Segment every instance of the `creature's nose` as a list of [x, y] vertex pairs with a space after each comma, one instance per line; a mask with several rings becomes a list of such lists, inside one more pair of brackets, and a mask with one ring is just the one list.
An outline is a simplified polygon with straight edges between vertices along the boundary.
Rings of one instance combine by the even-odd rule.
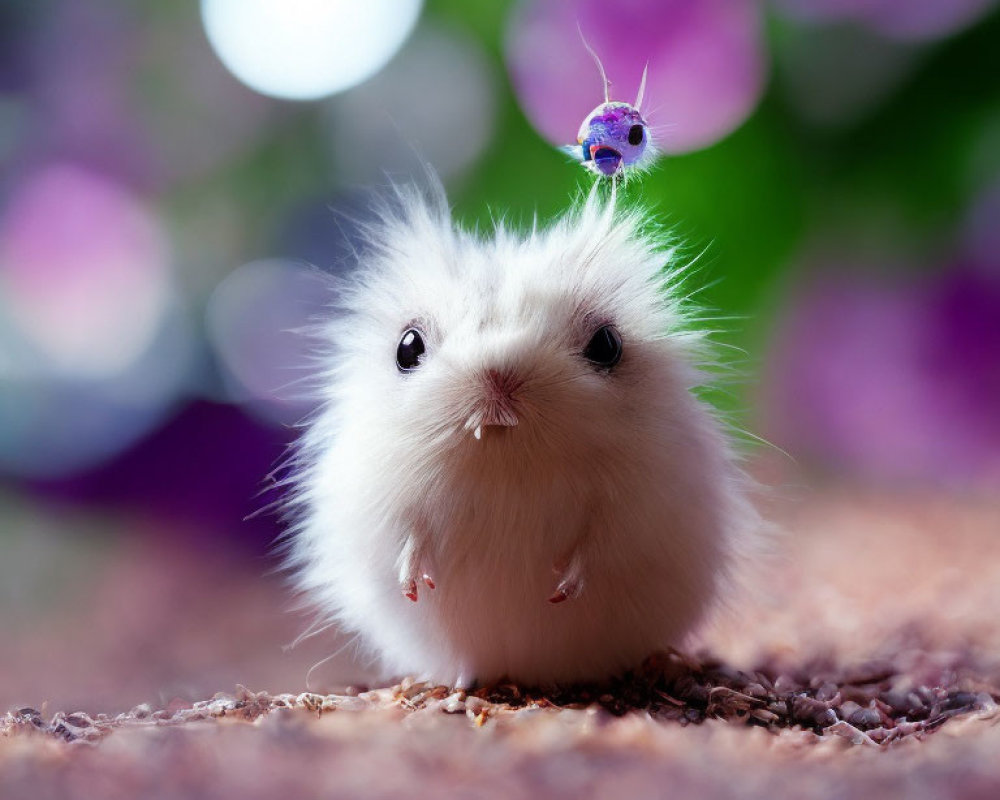
[[490, 368], [484, 372], [484, 393], [481, 424], [508, 427], [517, 426], [518, 418], [515, 412], [515, 399], [517, 391], [523, 383], [512, 370]]
[[489, 368], [482, 373], [483, 377], [482, 394], [478, 406], [466, 424], [466, 428], [473, 430], [476, 439], [481, 437], [483, 428], [488, 426], [511, 427], [518, 425], [518, 417], [516, 411], [516, 396], [523, 382], [512, 370]]
[[492, 368], [485, 371], [485, 381], [487, 393], [493, 398], [503, 401], [512, 401], [515, 393], [520, 387], [523, 382], [511, 371]]

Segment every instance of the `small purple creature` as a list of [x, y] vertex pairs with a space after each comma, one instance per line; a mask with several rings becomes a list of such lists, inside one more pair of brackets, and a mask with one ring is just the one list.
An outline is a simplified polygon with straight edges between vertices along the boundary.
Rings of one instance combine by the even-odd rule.
[[649, 127], [639, 111], [643, 98], [647, 71], [644, 69], [635, 104], [610, 100], [609, 84], [602, 62], [584, 39], [584, 45], [593, 58], [600, 72], [604, 90], [604, 102], [599, 105], [586, 117], [579, 130], [576, 145], [566, 145], [563, 150], [581, 162], [583, 166], [598, 175], [622, 178], [626, 170], [641, 169], [649, 164], [655, 157], [656, 151], [650, 140]]

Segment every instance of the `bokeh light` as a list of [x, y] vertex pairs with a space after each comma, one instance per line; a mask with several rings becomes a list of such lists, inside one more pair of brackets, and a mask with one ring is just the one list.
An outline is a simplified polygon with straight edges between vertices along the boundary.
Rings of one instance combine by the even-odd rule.
[[363, 251], [367, 245], [364, 229], [372, 220], [371, 190], [358, 189], [352, 192], [340, 194], [331, 202], [328, 198], [312, 198], [301, 202], [289, 210], [277, 239], [276, 251], [300, 263], [308, 264], [331, 276], [331, 280], [338, 280], [354, 268], [357, 254]]
[[919, 47], [909, 42], [890, 40], [867, 27], [846, 25], [793, 25], [775, 44], [775, 57], [783, 89], [802, 117], [813, 123], [834, 127], [849, 127], [873, 110], [905, 80], [919, 63]]
[[131, 193], [100, 175], [71, 163], [52, 163], [36, 170], [23, 179], [0, 213], [0, 308], [37, 350], [40, 358], [59, 374], [81, 377], [109, 376], [123, 371], [148, 347], [166, 312], [170, 292], [168, 244], [156, 218]]
[[611, 99], [634, 102], [644, 67], [648, 64], [645, 110], [659, 149], [668, 153], [681, 153], [706, 147], [734, 130], [756, 106], [764, 84], [767, 63], [763, 52], [761, 11], [758, 3], [709, 0], [697, 2], [642, 0], [611, 6], [599, 0], [523, 0], [514, 14], [506, 40], [507, 61], [520, 102], [533, 125], [554, 145], [574, 143], [580, 123], [603, 97], [599, 72], [581, 40], [580, 30], [601, 59], [611, 84]]
[[7, 337], [0, 324], [0, 352], [15, 353], [15, 364], [0, 362], [0, 474], [49, 479], [75, 474], [91, 469], [123, 451], [161, 424], [182, 396], [192, 389], [197, 342], [189, 319], [181, 307], [172, 305], [147, 349], [121, 372], [97, 377], [37, 372], [29, 360], [34, 354], [23, 342]]
[[136, 59], [132, 43], [140, 20], [133, 13], [124, 13], [105, 2], [80, 3], [60, 1], [51, 3], [51, 13], [41, 17], [39, 23], [22, 31], [32, 88], [30, 95], [32, 113], [26, 146], [36, 159], [47, 160], [58, 158], [86, 166], [131, 187], [149, 188], [152, 176], [148, 148], [132, 106], [131, 83], [135, 75]]
[[220, 59], [237, 78], [258, 92], [278, 98], [297, 100], [313, 100], [344, 90], [369, 78], [389, 61], [413, 29], [422, 5], [421, 0], [366, 0], [360, 3], [347, 0], [202, 0], [201, 11], [207, 36]]
[[429, 162], [442, 177], [452, 177], [474, 163], [483, 152], [493, 133], [496, 115], [496, 78], [484, 50], [473, 38], [455, 29], [424, 25], [391, 63], [370, 81], [331, 100], [328, 106], [329, 146], [339, 180], [355, 184], [383, 180], [385, 175], [421, 174], [423, 162]]
[[313, 392], [309, 380], [314, 375], [318, 357], [318, 344], [309, 331], [332, 300], [330, 283], [322, 274], [302, 263], [281, 259], [265, 259], [245, 264], [228, 276], [213, 293], [207, 309], [207, 329], [211, 343], [224, 367], [231, 399], [246, 404], [253, 411], [276, 423], [295, 424], [311, 409]]
[[920, 281], [907, 280], [900, 275], [876, 277], [865, 274], [885, 271], [857, 264], [825, 266], [795, 289], [788, 311], [776, 330], [772, 361], [769, 433], [777, 443], [804, 459], [882, 483], [927, 482], [957, 486], [994, 485], [1000, 477], [1000, 295], [1000, 272], [961, 262]]
[[196, 16], [171, 5], [151, 13], [156, 15], [137, 37], [135, 87], [155, 86], [155, 91], [133, 89], [128, 95], [134, 114], [141, 124], [150, 170], [157, 186], [169, 186], [192, 180], [226, 166], [258, 146], [280, 116], [278, 104], [234, 80], [205, 42], [204, 33]]

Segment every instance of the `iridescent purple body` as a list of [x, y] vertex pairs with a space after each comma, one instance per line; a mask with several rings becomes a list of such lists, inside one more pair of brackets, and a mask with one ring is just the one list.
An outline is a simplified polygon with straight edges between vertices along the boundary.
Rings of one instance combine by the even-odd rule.
[[619, 174], [626, 168], [639, 165], [647, 154], [649, 140], [648, 127], [637, 108], [625, 102], [604, 102], [588, 114], [578, 133], [579, 154], [585, 167], [599, 174], [610, 177]]

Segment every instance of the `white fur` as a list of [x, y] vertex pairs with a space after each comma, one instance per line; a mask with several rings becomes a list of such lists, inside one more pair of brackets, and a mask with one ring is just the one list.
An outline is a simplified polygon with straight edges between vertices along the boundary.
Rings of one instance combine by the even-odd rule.
[[[399, 189], [396, 211], [384, 211], [354, 282], [341, 296], [342, 308], [324, 332], [330, 355], [321, 380], [326, 402], [301, 442], [290, 559], [300, 587], [325, 618], [358, 635], [386, 675], [406, 674], [450, 684], [509, 678], [530, 684], [596, 679], [637, 664], [652, 651], [680, 644], [726, 583], [734, 554], [758, 521], [744, 494], [744, 482], [714, 414], [690, 392], [701, 379], [694, 365], [701, 336], [690, 332], [666, 261], [669, 254], [639, 215], [618, 211], [594, 191], [580, 209], [548, 228], [521, 236], [499, 227], [490, 238], [456, 230], [440, 190], [427, 199], [415, 190]], [[482, 417], [489, 368], [516, 377], [515, 426], [474, 428]], [[623, 337], [623, 358], [610, 372], [597, 370], [580, 355], [595, 330], [610, 322]], [[413, 324], [423, 329], [428, 352], [417, 370], [401, 375], [394, 361], [400, 334]], [[407, 577], [417, 578], [418, 603], [403, 597]], [[557, 605], [548, 601], [561, 582], [570, 598]], [[434, 579], [434, 590], [418, 579], [425, 571]]]

